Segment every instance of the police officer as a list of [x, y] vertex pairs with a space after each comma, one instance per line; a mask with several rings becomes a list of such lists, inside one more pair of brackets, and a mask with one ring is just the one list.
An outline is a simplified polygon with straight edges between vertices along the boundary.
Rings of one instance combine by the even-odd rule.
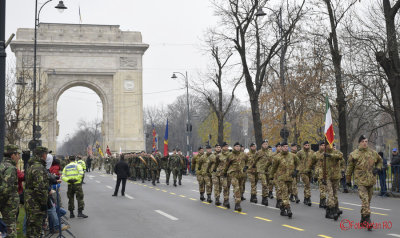
[[82, 181], [84, 173], [83, 169], [79, 163], [75, 162], [76, 158], [74, 155], [69, 157], [70, 162], [63, 170], [62, 180], [68, 183], [68, 187], [67, 194], [69, 200], [68, 204], [68, 208], [70, 212], [70, 218], [75, 218], [74, 211], [74, 200], [75, 194], [78, 204], [78, 217], [85, 218], [89, 217], [81, 212], [84, 210], [84, 196], [82, 188]]
[[4, 156], [3, 160], [0, 164], [0, 212], [2, 215], [3, 220], [7, 226], [7, 237], [17, 237], [16, 227], [17, 219], [16, 221], [17, 216], [19, 200], [18, 189], [18, 181], [17, 170], [16, 166], [20, 158], [20, 154], [21, 152], [18, 146], [10, 144], [4, 147]]
[[351, 188], [351, 177], [354, 173], [355, 182], [358, 186], [359, 197], [360, 197], [362, 203], [361, 214], [361, 219], [360, 224], [365, 227], [371, 230], [373, 226], [370, 219], [370, 204], [372, 197], [373, 191], [373, 187], [376, 182], [376, 176], [381, 169], [383, 163], [382, 159], [377, 152], [373, 150], [368, 147], [368, 140], [363, 134], [359, 139], [359, 147], [351, 153], [348, 159], [348, 164], [346, 174], [346, 181]]

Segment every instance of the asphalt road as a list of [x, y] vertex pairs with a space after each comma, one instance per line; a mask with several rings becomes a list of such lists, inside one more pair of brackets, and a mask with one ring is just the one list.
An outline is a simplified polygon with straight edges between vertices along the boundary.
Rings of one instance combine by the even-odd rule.
[[[231, 209], [227, 209], [200, 201], [197, 182], [194, 176], [183, 176], [183, 185], [176, 187], [166, 185], [163, 171], [158, 185], [154, 187], [150, 182], [143, 183], [131, 181], [127, 182], [126, 196], [111, 197], [114, 190], [116, 177], [97, 170], [86, 174], [85, 183], [83, 187], [85, 198], [85, 208], [84, 213], [90, 217], [86, 219], [76, 218], [69, 220], [71, 227], [70, 231], [77, 237], [81, 238], [100, 237], [144, 237], [148, 238], [169, 237], [177, 238], [182, 237], [229, 237], [233, 238], [274, 237], [330, 237], [334, 238], [345, 237], [375, 237], [400, 237], [400, 200], [396, 198], [382, 198], [378, 196], [374, 196], [371, 203], [372, 221], [377, 223], [377, 228], [371, 231], [350, 227], [351, 222], [357, 223], [360, 219], [361, 202], [356, 193], [343, 194], [339, 192], [339, 204], [344, 213], [337, 222], [325, 218], [325, 210], [318, 207], [319, 193], [316, 189], [312, 191], [312, 200], [313, 204], [310, 208], [301, 202], [297, 204], [292, 202], [293, 219], [289, 219], [279, 215], [279, 210], [274, 207], [276, 202], [275, 198], [269, 200], [269, 207], [260, 204], [261, 197], [258, 193], [259, 204], [249, 203], [249, 183], [247, 183], [245, 196], [247, 200], [242, 202], [242, 213], [233, 212], [234, 202], [231, 192]], [[61, 193], [65, 207], [67, 207], [66, 186], [63, 185]], [[299, 197], [303, 201], [303, 190], [299, 187]]]

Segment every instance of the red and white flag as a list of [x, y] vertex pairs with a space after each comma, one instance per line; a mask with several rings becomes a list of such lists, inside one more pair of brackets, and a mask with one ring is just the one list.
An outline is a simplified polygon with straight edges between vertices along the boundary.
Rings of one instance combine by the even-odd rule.
[[107, 144], [106, 152], [110, 157], [112, 155], [108, 145]]
[[325, 129], [324, 131], [327, 142], [331, 145], [333, 144], [334, 140], [334, 132], [333, 128], [332, 119], [331, 110], [328, 97], [326, 97], [326, 107], [325, 124]]

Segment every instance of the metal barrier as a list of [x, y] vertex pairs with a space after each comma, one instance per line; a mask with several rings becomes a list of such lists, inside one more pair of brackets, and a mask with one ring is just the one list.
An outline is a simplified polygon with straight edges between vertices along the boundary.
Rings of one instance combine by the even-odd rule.
[[378, 173], [377, 178], [376, 186], [375, 187], [375, 191], [380, 191], [380, 195], [384, 195], [388, 192], [394, 192], [398, 193], [400, 190], [400, 165], [392, 165], [394, 166], [389, 166], [385, 169]]

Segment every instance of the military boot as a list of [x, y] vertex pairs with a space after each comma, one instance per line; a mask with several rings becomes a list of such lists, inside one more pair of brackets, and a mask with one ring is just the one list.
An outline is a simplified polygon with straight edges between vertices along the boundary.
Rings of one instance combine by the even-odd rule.
[[343, 212], [340, 208], [339, 210], [339, 207], [337, 203], [335, 207], [336, 209], [336, 211], [339, 216], [342, 214], [343, 214]]
[[167, 179], [166, 184], [167, 185], [169, 185], [169, 181]]
[[277, 199], [276, 206], [276, 208], [279, 208], [281, 205], [282, 200], [281, 199]]
[[204, 193], [205, 192], [200, 192], [200, 200], [203, 201], [205, 200]]
[[268, 206], [268, 197], [262, 197], [262, 201], [261, 204], [267, 206]]
[[142, 183], [145, 183], [144, 179], [142, 179]]
[[153, 179], [152, 184], [154, 186], [156, 186], [155, 181]]
[[207, 194], [207, 201], [208, 203], [212, 203], [211, 194]]
[[333, 213], [333, 208], [329, 207], [326, 208], [326, 213], [325, 218], [332, 219], [334, 218]]
[[336, 222], [337, 221], [340, 215], [338, 212], [339, 209], [337, 207], [333, 207], [331, 211], [333, 216], [333, 218]]
[[286, 209], [287, 214], [288, 218], [292, 218], [293, 213], [292, 212], [289, 204]]
[[179, 185], [182, 185], [181, 180], [179, 180]]
[[298, 195], [293, 196], [295, 197], [295, 202], [298, 203], [300, 202], [300, 198], [299, 200]]
[[160, 183], [159, 179], [157, 177], [157, 183]]
[[241, 199], [241, 201], [247, 200], [246, 199], [242, 194]]
[[370, 215], [366, 215], [365, 218], [366, 224], [367, 222], [366, 226], [369, 232], [370, 231], [371, 231], [373, 227], [373, 223], [372, 225], [370, 218]]
[[307, 197], [307, 205], [309, 206], [313, 205], [312, 204], [310, 196], [308, 199]]
[[361, 214], [360, 226], [362, 227], [366, 227], [366, 224], [367, 220], [366, 222], [366, 216], [362, 215]]
[[176, 187], [177, 186], [176, 181], [175, 179], [173, 185], [174, 186]]
[[78, 211], [78, 217], [83, 218], [87, 218], [89, 217], [81, 212], [83, 211]]
[[291, 194], [289, 199], [291, 202], [295, 202], [295, 199], [293, 194]]
[[223, 206], [229, 209], [230, 209], [230, 207], [229, 200], [224, 200]]
[[282, 206], [280, 206], [280, 212], [281, 210], [280, 215], [283, 216], [287, 216], [287, 213], [285, 208], [282, 204]]
[[240, 203], [236, 203], [235, 206], [235, 211], [241, 212], [242, 210], [241, 205], [240, 207]]
[[326, 208], [326, 198], [323, 198], [321, 199], [320, 200], [319, 208]]
[[270, 199], [273, 199], [274, 197], [272, 191], [269, 191], [269, 195], [268, 195]]
[[303, 203], [306, 205], [308, 205], [308, 198], [305, 197]]
[[74, 212], [72, 211], [70, 211], [70, 218], [75, 218]]
[[216, 206], [220, 206], [221, 204], [219, 200], [219, 198], [215, 198], [215, 204]]

